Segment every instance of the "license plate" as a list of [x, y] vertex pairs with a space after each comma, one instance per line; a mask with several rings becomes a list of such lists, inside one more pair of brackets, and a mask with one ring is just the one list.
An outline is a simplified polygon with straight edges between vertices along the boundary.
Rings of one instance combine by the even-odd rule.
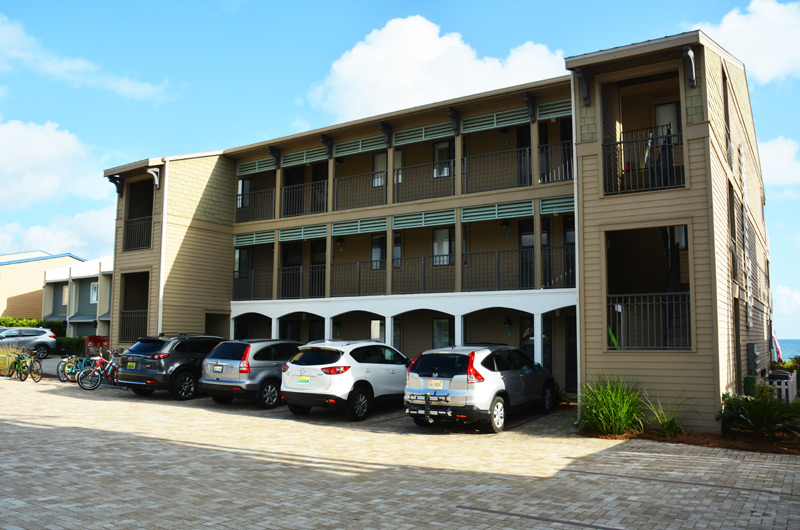
[[223, 366], [221, 365], [214, 365], [212, 369], [214, 373], [222, 373], [223, 371]]
[[430, 389], [443, 389], [443, 380], [428, 380], [428, 386], [426, 386]]
[[134, 362], [128, 362], [126, 366], [127, 366], [127, 369], [134, 369], [136, 363]]
[[309, 382], [309, 377], [307, 376], [298, 376], [297, 382], [299, 383], [308, 384]]

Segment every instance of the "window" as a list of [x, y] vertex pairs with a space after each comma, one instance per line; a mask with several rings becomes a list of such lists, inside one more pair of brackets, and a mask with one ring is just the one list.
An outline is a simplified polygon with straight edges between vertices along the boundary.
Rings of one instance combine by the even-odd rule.
[[434, 143], [434, 167], [433, 178], [440, 178], [451, 176], [452, 168], [451, 169], [452, 159], [452, 147], [453, 145], [451, 141], [440, 142]]
[[564, 245], [569, 246], [574, 246], [575, 242], [574, 215], [564, 215], [562, 223], [563, 223], [564, 237]]
[[433, 266], [450, 265], [454, 262], [455, 247], [454, 243], [454, 228], [449, 228], [433, 229]]
[[406, 358], [398, 352], [390, 348], [383, 346], [374, 346], [382, 355], [384, 364], [400, 365], [404, 365], [406, 361]]
[[370, 321], [370, 330], [371, 328], [370, 337], [371, 340], [375, 340], [381, 342], [385, 342], [385, 324], [383, 320], [379, 320], [375, 319]]
[[433, 319], [433, 348], [441, 348], [450, 346], [452, 344], [450, 328], [450, 319], [445, 318], [443, 319]]
[[69, 294], [69, 284], [62, 286], [62, 300], [61, 305], [67, 306], [66, 305], [68, 304]]
[[253, 178], [245, 178], [238, 181], [237, 204], [237, 208], [246, 208], [250, 206], [251, 194], [253, 190]]
[[98, 282], [92, 282], [90, 285], [90, 290], [89, 303], [92, 304], [97, 304], [98, 300]]
[[[386, 254], [386, 238], [385, 234], [377, 234], [372, 236], [371, 258], [372, 262], [371, 266], [372, 270], [382, 270], [385, 268]], [[401, 264], [399, 260], [402, 257], [401, 252], [402, 232], [395, 232], [393, 235], [394, 244], [393, 249], [393, 266], [398, 269]]]
[[248, 278], [251, 266], [250, 263], [251, 249], [247, 247], [235, 249], [235, 262], [234, 264], [235, 278]]
[[402, 184], [403, 153], [403, 150], [396, 150], [394, 157], [394, 184]]
[[379, 152], [373, 154], [373, 172], [372, 187], [374, 188], [383, 187], [385, 183], [385, 178], [387, 170], [387, 161], [388, 157], [387, 152]]
[[672, 134], [677, 134], [681, 133], [681, 126], [679, 108], [679, 102], [655, 105], [654, 110], [656, 126], [656, 135], [660, 136]]

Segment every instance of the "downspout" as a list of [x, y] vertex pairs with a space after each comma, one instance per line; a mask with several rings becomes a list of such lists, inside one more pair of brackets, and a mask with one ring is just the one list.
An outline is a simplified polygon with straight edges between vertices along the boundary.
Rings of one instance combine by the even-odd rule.
[[168, 190], [169, 159], [165, 157], [161, 159], [164, 161], [164, 173], [161, 177], [162, 199], [161, 243], [159, 262], [159, 276], [158, 299], [157, 328], [157, 336], [163, 332], [163, 300], [165, 281], [165, 273], [164, 269], [165, 265], [166, 233], [167, 218]]
[[574, 208], [576, 235], [575, 258], [576, 301], [576, 319], [577, 381], [577, 391], [580, 400], [582, 385], [582, 378], [584, 369], [582, 359], [581, 336], [581, 326], [582, 316], [580, 302], [581, 286], [580, 275], [582, 235], [581, 230], [581, 210], [578, 203], [579, 195], [578, 181], [579, 183], [577, 148], [577, 141], [579, 132], [578, 125], [578, 111], [579, 107], [575, 93], [575, 71], [570, 77], [572, 116], [573, 146], [572, 152]]

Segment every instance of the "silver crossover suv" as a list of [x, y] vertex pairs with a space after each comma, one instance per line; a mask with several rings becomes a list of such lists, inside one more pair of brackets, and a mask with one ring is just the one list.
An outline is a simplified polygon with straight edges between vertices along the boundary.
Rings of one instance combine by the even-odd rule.
[[56, 336], [54, 332], [49, 329], [43, 328], [36, 328], [20, 327], [18, 328], [3, 328], [0, 332], [0, 340], [15, 347], [33, 350], [38, 358], [43, 359], [47, 357], [50, 352], [55, 352], [57, 347]]
[[493, 432], [500, 432], [504, 429], [506, 410], [515, 407], [537, 403], [540, 411], [549, 413], [555, 404], [556, 388], [554, 380], [550, 372], [534, 361], [519, 349], [503, 345], [465, 345], [465, 346], [427, 350], [419, 355], [409, 367], [404, 398], [406, 411], [417, 425], [424, 426], [440, 420], [459, 421], [466, 423], [478, 421], [487, 423]]

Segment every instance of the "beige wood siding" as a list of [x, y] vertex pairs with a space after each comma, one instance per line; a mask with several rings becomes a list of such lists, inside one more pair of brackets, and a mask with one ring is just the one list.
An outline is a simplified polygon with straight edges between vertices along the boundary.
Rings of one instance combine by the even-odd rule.
[[[25, 318], [42, 319], [44, 274], [46, 270], [58, 268], [79, 263], [75, 258], [65, 256], [56, 258], [40, 259], [19, 263], [0, 265], [0, 316], [16, 318]], [[27, 259], [39, 257], [37, 253], [22, 253], [11, 257], [15, 259]], [[29, 256], [26, 258], [21, 258], [17, 256]], [[10, 256], [4, 256], [5, 260]]]

